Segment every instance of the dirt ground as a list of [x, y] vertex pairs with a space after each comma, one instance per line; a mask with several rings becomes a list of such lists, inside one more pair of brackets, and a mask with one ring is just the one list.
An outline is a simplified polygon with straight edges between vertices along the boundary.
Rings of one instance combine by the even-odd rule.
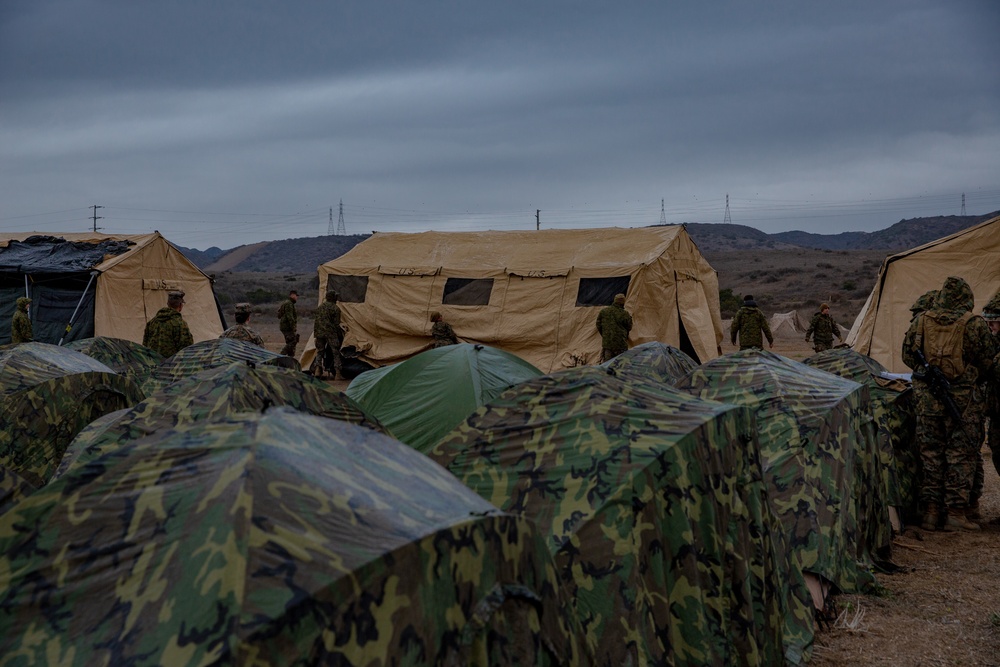
[[[840, 595], [835, 598], [841, 614], [836, 622], [817, 631], [811, 665], [818, 667], [849, 666], [890, 666], [917, 667], [959, 666], [1000, 666], [1000, 480], [986, 453], [986, 491], [981, 503], [985, 523], [980, 533], [925, 532], [916, 527], [908, 527], [894, 540], [893, 561], [903, 569], [899, 573], [877, 575], [880, 590], [877, 595]], [[284, 342], [277, 330], [276, 305], [254, 316], [250, 324], [264, 337], [267, 348], [279, 352]], [[772, 352], [800, 361], [814, 353], [802, 336], [777, 337]], [[312, 320], [300, 315], [299, 332], [311, 332]], [[726, 332], [722, 353], [734, 352]], [[348, 382], [334, 383], [339, 390], [347, 389]]]

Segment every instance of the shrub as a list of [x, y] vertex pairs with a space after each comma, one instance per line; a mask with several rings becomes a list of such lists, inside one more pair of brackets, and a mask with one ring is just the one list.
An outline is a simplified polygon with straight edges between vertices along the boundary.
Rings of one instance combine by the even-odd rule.
[[853, 291], [857, 289], [857, 286], [854, 280], [845, 280], [841, 287], [845, 291]]

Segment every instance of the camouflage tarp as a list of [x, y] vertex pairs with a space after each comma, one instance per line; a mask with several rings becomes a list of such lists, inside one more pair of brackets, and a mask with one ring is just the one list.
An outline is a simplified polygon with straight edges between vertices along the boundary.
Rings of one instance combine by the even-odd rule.
[[889, 372], [879, 362], [849, 348], [840, 347], [819, 353], [804, 360], [804, 364], [868, 385], [872, 409], [878, 428], [879, 451], [888, 490], [887, 504], [900, 508], [906, 518], [912, 521], [919, 517], [918, 496], [921, 473], [921, 463], [915, 440], [916, 424], [915, 407], [910, 383], [898, 378], [884, 377]]
[[153, 369], [163, 361], [163, 357], [156, 351], [133, 341], [117, 338], [99, 336], [68, 342], [65, 347], [78, 351], [97, 360], [141, 386], [149, 377]]
[[492, 347], [463, 343], [428, 350], [400, 363], [375, 369], [361, 374], [351, 382], [345, 392], [385, 425], [395, 437], [421, 451], [426, 451], [476, 409], [511, 386], [542, 374], [538, 369], [515, 355]]
[[200, 423], [199, 428], [182, 432], [168, 430], [127, 444], [128, 457], [95, 459], [29, 496], [0, 519], [0, 665], [358, 665], [425, 665], [590, 664], [546, 547], [528, 520], [498, 511], [417, 451], [372, 430], [279, 407]]
[[36, 487], [28, 482], [18, 475], [4, 466], [0, 464], [0, 515], [36, 490]]
[[784, 586], [773, 558], [786, 552], [772, 549], [770, 533], [781, 529], [767, 513], [760, 463], [753, 445], [754, 423], [749, 409], [698, 400], [668, 387], [622, 380], [606, 369], [583, 366], [521, 383], [482, 407], [432, 449], [429, 454], [489, 502], [533, 520], [547, 540], [599, 665], [781, 665]]
[[704, 399], [748, 406], [755, 409], [769, 502], [783, 524], [794, 568], [820, 576], [844, 592], [862, 592], [873, 580], [870, 557], [872, 550], [888, 544], [891, 534], [876, 433], [867, 387], [766, 351], [746, 350], [705, 363], [677, 382], [678, 387]]
[[34, 486], [43, 486], [57, 467], [67, 446], [82, 428], [101, 415], [136, 404], [142, 397], [140, 387], [94, 359], [75, 351], [40, 342], [31, 342], [7, 347], [0, 351], [0, 463]]
[[116, 449], [125, 442], [156, 433], [163, 429], [177, 429], [189, 427], [202, 420], [248, 411], [260, 412], [272, 405], [288, 406], [309, 414], [331, 418], [386, 432], [381, 424], [348, 397], [328, 384], [305, 374], [271, 366], [252, 366], [245, 362], [237, 362], [204, 371], [166, 386], [129, 410], [121, 411], [97, 420], [81, 431], [69, 446], [55, 475], [60, 476], [69, 468], [103, 453]]
[[227, 338], [220, 339], [216, 338], [192, 344], [166, 359], [154, 369], [143, 386], [147, 396], [172, 383], [207, 369], [228, 365], [235, 362], [249, 362], [259, 365], [270, 365], [297, 370], [301, 370], [298, 361], [292, 357], [281, 355], [245, 341]]
[[666, 384], [671, 384], [678, 378], [684, 375], [698, 365], [694, 359], [678, 348], [659, 342], [649, 342], [634, 347], [601, 365], [615, 370], [619, 376], [625, 378], [633, 376]]

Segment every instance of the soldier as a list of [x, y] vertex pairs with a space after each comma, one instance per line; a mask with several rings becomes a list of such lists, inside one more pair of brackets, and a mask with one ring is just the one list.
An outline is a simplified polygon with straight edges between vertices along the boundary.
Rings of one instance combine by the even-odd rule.
[[[981, 416], [972, 399], [976, 384], [992, 367], [994, 344], [984, 319], [971, 314], [975, 298], [967, 282], [957, 277], [949, 277], [928, 310], [917, 314], [906, 333], [901, 351], [903, 360], [913, 371], [913, 388], [917, 404], [917, 442], [923, 466], [923, 480], [919, 496], [925, 511], [922, 526], [926, 530], [979, 530], [979, 526], [968, 518], [971, 493], [981, 441]], [[949, 388], [933, 382], [937, 372], [946, 380]]]
[[146, 325], [143, 338], [143, 345], [155, 350], [165, 358], [173, 355], [183, 348], [193, 344], [193, 337], [181, 314], [183, 308], [185, 292], [181, 291], [169, 291], [166, 306], [160, 309]]
[[11, 342], [14, 344], [26, 342], [31, 342], [33, 338], [32, 324], [30, 318], [28, 308], [32, 300], [27, 297], [19, 297], [16, 301], [16, 309], [11, 321]]
[[255, 331], [248, 326], [252, 313], [252, 304], [246, 302], [236, 304], [234, 316], [237, 324], [225, 330], [220, 336], [220, 338], [228, 338], [245, 341], [264, 348], [264, 342], [261, 336]]
[[457, 344], [458, 340], [451, 325], [443, 320], [441, 313], [435, 311], [431, 313], [430, 320], [433, 323], [431, 328], [432, 344], [432, 349]]
[[924, 312], [932, 307], [939, 290], [930, 290], [917, 299], [910, 308], [911, 314], [911, 323], [920, 313]]
[[[987, 444], [989, 445], [994, 469], [1000, 475], [1000, 356], [996, 356], [991, 374], [983, 386], [984, 402], [984, 423]], [[994, 349], [1000, 354], [1000, 291], [992, 297], [983, 310], [983, 317], [988, 325], [994, 340]], [[969, 518], [974, 521], [979, 521], [979, 510], [978, 501], [982, 494], [985, 474], [980, 464], [975, 478], [970, 500]]]
[[842, 337], [838, 326], [833, 318], [830, 314], [830, 306], [826, 303], [822, 303], [819, 310], [811, 319], [810, 324], [805, 336], [806, 343], [812, 338], [814, 342], [814, 350], [818, 353], [832, 348], [834, 335], [842, 342]]
[[295, 307], [298, 296], [296, 290], [289, 290], [288, 299], [281, 304], [278, 310], [279, 328], [284, 338], [285, 343], [280, 354], [294, 357], [296, 346], [299, 341], [299, 335], [297, 332], [297, 317]]
[[323, 377], [324, 370], [328, 372], [332, 371], [334, 380], [342, 378], [342, 357], [340, 351], [343, 341], [343, 331], [341, 327], [341, 308], [337, 305], [338, 295], [335, 290], [329, 290], [326, 295], [326, 299], [316, 310], [314, 314], [314, 336], [316, 348], [316, 356], [311, 369], [317, 377]]
[[605, 307], [599, 312], [596, 323], [596, 327], [602, 339], [601, 363], [605, 362], [624, 352], [628, 349], [628, 337], [633, 325], [633, 319], [624, 306], [626, 298], [624, 294], [620, 293], [614, 296], [613, 304]]
[[737, 336], [739, 340], [739, 350], [744, 350], [754, 348], [763, 350], [763, 338], [766, 337], [769, 347], [773, 348], [773, 336], [766, 318], [757, 305], [752, 295], [744, 295], [743, 305], [738, 311], [731, 324], [731, 341], [734, 346], [737, 342]]

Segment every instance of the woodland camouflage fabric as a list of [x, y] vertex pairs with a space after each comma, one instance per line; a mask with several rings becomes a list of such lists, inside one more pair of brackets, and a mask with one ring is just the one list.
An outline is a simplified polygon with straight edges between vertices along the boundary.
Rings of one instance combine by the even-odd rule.
[[375, 431], [282, 408], [202, 422], [199, 428], [179, 433], [169, 429], [126, 445], [127, 456], [96, 459], [30, 495], [0, 519], [0, 665], [303, 665], [590, 665], [545, 544], [526, 520], [498, 511], [421, 454]]
[[602, 365], [614, 370], [618, 376], [624, 379], [631, 377], [672, 385], [675, 380], [689, 372], [698, 365], [696, 361], [684, 352], [672, 346], [659, 342], [649, 342], [634, 347], [620, 354]]
[[208, 369], [227, 365], [234, 362], [250, 362], [260, 365], [272, 365], [298, 370], [302, 369], [296, 359], [278, 354], [266, 349], [244, 341], [226, 338], [202, 341], [189, 346], [167, 359], [154, 369], [143, 388], [149, 395], [171, 383]]
[[193, 343], [193, 337], [187, 324], [184, 320], [181, 312], [170, 307], [162, 307], [146, 325], [142, 344], [156, 351], [164, 357], [169, 357]]
[[366, 414], [355, 401], [326, 383], [304, 374], [270, 366], [251, 366], [243, 361], [207, 370], [169, 385], [132, 408], [96, 421], [80, 432], [67, 450], [55, 476], [60, 476], [71, 467], [117, 449], [123, 443], [154, 434], [165, 429], [181, 430], [196, 425], [199, 421], [247, 411], [260, 412], [271, 405], [288, 406], [305, 413], [326, 417], [386, 432], [378, 420]]
[[891, 536], [881, 462], [878, 453], [874, 421], [870, 411], [867, 387], [763, 350], [747, 350], [711, 360], [677, 382], [678, 387], [702, 398], [751, 407], [755, 410], [769, 502], [783, 524], [794, 568], [821, 576], [843, 592], [863, 592], [872, 582], [871, 551], [889, 544]]
[[4, 466], [0, 464], [0, 516], [10, 508], [14, 506], [21, 500], [35, 491], [37, 487], [31, 484], [15, 473]]
[[143, 398], [139, 387], [101, 363], [80, 353], [45, 343], [32, 342], [10, 347], [0, 352], [0, 464], [35, 486], [43, 486], [56, 469], [68, 444], [91, 421], [109, 412], [134, 405]]
[[752, 347], [763, 349], [763, 340], [765, 336], [769, 343], [773, 343], [773, 336], [767, 319], [758, 306], [742, 306], [738, 311], [732, 322], [730, 335], [732, 344], [737, 344], [737, 337], [741, 351]]
[[917, 518], [919, 494], [920, 458], [915, 446], [916, 419], [913, 393], [908, 381], [881, 377], [887, 370], [878, 361], [848, 348], [838, 348], [819, 353], [804, 360], [805, 364], [868, 386], [872, 409], [878, 429], [879, 454], [888, 492], [887, 503], [901, 509], [909, 520]]
[[748, 409], [696, 400], [670, 388], [621, 379], [602, 367], [580, 367], [525, 381], [484, 405], [436, 446], [429, 454], [490, 503], [530, 519], [546, 537], [598, 665], [782, 665], [782, 625], [788, 586], [777, 575], [788, 570], [774, 561], [786, 553], [770, 541], [781, 530], [766, 508], [760, 462], [753, 445], [754, 425]]
[[16, 344], [33, 341], [32, 326], [30, 317], [28, 313], [30, 301], [27, 297], [19, 297], [16, 302], [16, 309], [12, 318], [11, 327], [11, 343]]
[[596, 327], [602, 339], [602, 350], [611, 355], [618, 355], [628, 349], [628, 337], [633, 325], [633, 320], [631, 316], [622, 304], [615, 303], [600, 310], [596, 320]]
[[148, 378], [154, 368], [163, 361], [164, 357], [154, 350], [130, 340], [102, 336], [82, 339], [68, 343], [63, 347], [75, 350], [97, 360], [141, 386]]

